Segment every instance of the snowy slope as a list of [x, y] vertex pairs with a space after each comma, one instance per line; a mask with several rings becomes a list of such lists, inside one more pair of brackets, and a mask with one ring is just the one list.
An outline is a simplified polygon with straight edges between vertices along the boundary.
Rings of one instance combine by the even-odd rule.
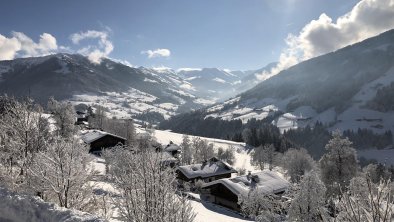
[[268, 69], [271, 65], [271, 64], [259, 70], [239, 71], [232, 71], [224, 69], [213, 68], [191, 69], [181, 69], [177, 70], [177, 74], [191, 84], [195, 94], [196, 95], [203, 98], [208, 99], [213, 103], [215, 102], [224, 100], [243, 92], [251, 88], [259, 83], [260, 81], [257, 75]]
[[177, 113], [191, 110], [203, 107], [207, 103], [194, 95], [191, 84], [181, 78], [174, 72], [167, 70], [160, 70], [141, 67], [137, 68], [127, 66], [109, 59], [105, 59], [99, 64], [93, 64], [84, 56], [77, 54], [65, 54], [61, 53], [42, 57], [20, 58], [8, 61], [0, 61], [0, 92], [19, 97], [29, 95], [42, 104], [46, 104], [49, 97], [53, 96], [59, 100], [71, 100], [76, 103], [87, 103], [91, 104], [98, 103], [114, 110], [111, 116], [127, 117], [147, 111], [155, 111], [160, 113], [166, 118]]
[[252, 118], [262, 119], [278, 111], [283, 112], [272, 123], [278, 126], [282, 131], [292, 128], [302, 127], [320, 121], [329, 126], [331, 130], [338, 129], [344, 130], [349, 129], [367, 128], [379, 133], [389, 130], [394, 130], [394, 110], [383, 112], [375, 110], [367, 104], [377, 95], [378, 90], [394, 82], [394, 29], [377, 36], [328, 54], [305, 61], [279, 73], [275, 76], [260, 83], [255, 87], [234, 98], [207, 108], [207, 116], [217, 117], [225, 120], [240, 119], [244, 122]]

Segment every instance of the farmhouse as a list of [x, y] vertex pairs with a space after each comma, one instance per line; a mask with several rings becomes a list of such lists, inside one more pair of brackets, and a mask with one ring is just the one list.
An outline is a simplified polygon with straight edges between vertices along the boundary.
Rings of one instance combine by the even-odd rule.
[[217, 180], [203, 185], [203, 191], [202, 197], [209, 201], [229, 208], [235, 210], [240, 210], [240, 206], [238, 204], [238, 196], [247, 196], [251, 190], [257, 190], [264, 193], [270, 194], [280, 194], [287, 190], [289, 186], [289, 182], [282, 178], [276, 173], [271, 171], [263, 171], [259, 172], [229, 179], [229, 178]]
[[90, 148], [89, 152], [92, 153], [100, 153], [102, 149], [109, 148], [113, 147], [117, 145], [124, 145], [126, 141], [126, 139], [122, 137], [102, 131], [98, 130], [94, 130], [82, 135], [81, 139], [87, 144], [89, 144]]
[[177, 178], [184, 181], [189, 182], [194, 182], [198, 180], [202, 180], [206, 182], [217, 180], [223, 178], [230, 178], [232, 173], [238, 173], [235, 169], [228, 164], [214, 157], [200, 164], [195, 164], [177, 167]]

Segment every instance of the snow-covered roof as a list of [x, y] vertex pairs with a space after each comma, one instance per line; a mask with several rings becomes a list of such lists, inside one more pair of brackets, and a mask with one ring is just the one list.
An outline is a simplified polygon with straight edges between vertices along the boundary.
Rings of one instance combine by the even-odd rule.
[[170, 144], [166, 146], [164, 150], [168, 152], [176, 151], [181, 150], [181, 147], [175, 144]]
[[107, 135], [108, 135], [125, 140], [126, 140], [125, 138], [109, 133], [104, 131], [96, 130], [91, 130], [93, 131], [89, 131], [81, 136], [81, 138], [85, 143], [89, 144]]
[[219, 160], [215, 158], [212, 158], [205, 163], [188, 165], [184, 166], [179, 166], [177, 169], [183, 173], [187, 178], [191, 179], [199, 177], [204, 178], [219, 175], [231, 173], [236, 173], [237, 171], [227, 163], [223, 161]]
[[219, 183], [224, 185], [236, 195], [247, 195], [252, 189], [256, 189], [262, 192], [267, 193], [277, 193], [285, 191], [289, 186], [289, 182], [282, 178], [278, 173], [271, 171], [263, 171], [248, 175], [240, 176], [233, 178], [229, 178], [217, 180], [203, 185], [203, 188], [208, 188]]

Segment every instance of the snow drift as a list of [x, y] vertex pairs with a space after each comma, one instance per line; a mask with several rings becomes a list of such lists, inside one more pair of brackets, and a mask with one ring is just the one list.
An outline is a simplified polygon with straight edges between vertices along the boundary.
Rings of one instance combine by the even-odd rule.
[[26, 195], [22, 195], [11, 192], [3, 188], [0, 188], [0, 221], [5, 222], [23, 222], [27, 221], [34, 222], [51, 222], [55, 221], [70, 222], [104, 222], [104, 220], [90, 214], [78, 211], [59, 207], [51, 203], [47, 203], [43, 201], [37, 197], [33, 197]]

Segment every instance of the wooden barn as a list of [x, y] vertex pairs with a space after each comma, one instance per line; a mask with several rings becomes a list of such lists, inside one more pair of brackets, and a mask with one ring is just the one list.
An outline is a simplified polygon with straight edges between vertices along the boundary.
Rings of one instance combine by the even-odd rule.
[[239, 176], [234, 178], [229, 178], [217, 180], [206, 184], [202, 187], [203, 191], [202, 198], [216, 204], [235, 210], [239, 211], [240, 207], [238, 201], [239, 196], [247, 196], [252, 190], [256, 190], [260, 191], [264, 193], [280, 194], [287, 190], [289, 186], [289, 182], [284, 179], [274, 172], [270, 171], [263, 171], [243, 176]]
[[89, 152], [92, 153], [97, 154], [101, 153], [102, 149], [110, 148], [115, 146], [118, 145], [124, 145], [126, 141], [126, 139], [122, 137], [106, 132], [98, 130], [92, 130], [85, 134], [81, 137], [83, 141], [87, 144], [89, 144], [90, 148]]
[[198, 180], [202, 180], [206, 182], [209, 182], [223, 178], [230, 178], [232, 173], [238, 173], [235, 169], [228, 164], [214, 157], [200, 164], [195, 164], [183, 166], [178, 166], [176, 171], [178, 179], [183, 181], [190, 182], [194, 182]]

